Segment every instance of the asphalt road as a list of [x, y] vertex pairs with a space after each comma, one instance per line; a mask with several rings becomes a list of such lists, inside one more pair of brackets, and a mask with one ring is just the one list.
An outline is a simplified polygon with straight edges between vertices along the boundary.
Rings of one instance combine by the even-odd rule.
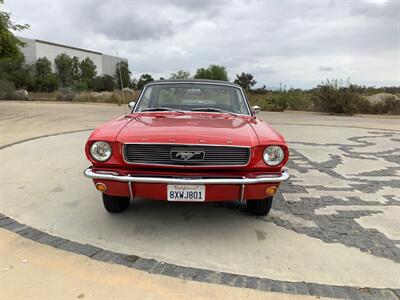
[[383, 117], [359, 116], [355, 117], [333, 116], [311, 113], [261, 113], [260, 117], [270, 123], [286, 137], [291, 151], [291, 159], [288, 165], [291, 181], [283, 185], [275, 200], [272, 212], [267, 218], [252, 217], [238, 204], [215, 205], [167, 203], [139, 200], [135, 201], [127, 212], [121, 215], [109, 215], [103, 209], [100, 196], [94, 189], [91, 182], [83, 177], [81, 172], [88, 164], [82, 150], [90, 129], [123, 112], [123, 108], [109, 105], [30, 103], [2, 102], [0, 124], [2, 131], [0, 142], [2, 146], [13, 144], [0, 150], [2, 187], [0, 191], [0, 213], [39, 230], [85, 245], [91, 245], [118, 253], [132, 255], [146, 261], [154, 261], [183, 267], [187, 270], [208, 270], [206, 282], [212, 282], [215, 276], [222, 273], [242, 275], [244, 279], [259, 278], [252, 291], [259, 289], [266, 279], [281, 286], [274, 291], [318, 295], [312, 284], [319, 284], [320, 295], [338, 297], [346, 293], [359, 293], [357, 288], [368, 287], [364, 292], [373, 298], [383, 295], [397, 299], [400, 287], [400, 164], [400, 119], [396, 117]]

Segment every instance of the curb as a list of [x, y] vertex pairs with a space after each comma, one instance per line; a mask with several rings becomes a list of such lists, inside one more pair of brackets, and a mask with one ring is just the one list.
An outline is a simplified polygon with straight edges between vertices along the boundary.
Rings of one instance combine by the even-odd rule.
[[282, 281], [256, 277], [182, 266], [162, 262], [154, 259], [149, 259], [110, 251], [92, 245], [80, 243], [52, 235], [20, 223], [15, 220], [0, 213], [0, 228], [10, 231], [30, 240], [62, 250], [85, 256], [102, 262], [120, 265], [154, 274], [162, 275], [181, 279], [207, 283], [220, 284], [234, 287], [247, 288], [262, 291], [278, 292], [297, 295], [305, 295], [349, 299], [400, 299], [400, 289], [385, 289], [362, 287], [339, 286], [302, 282], [298, 282]]

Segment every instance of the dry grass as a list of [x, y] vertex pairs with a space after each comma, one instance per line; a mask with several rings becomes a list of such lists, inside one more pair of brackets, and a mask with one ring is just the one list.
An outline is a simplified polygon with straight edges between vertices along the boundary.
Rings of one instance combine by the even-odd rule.
[[[71, 98], [73, 102], [84, 102], [107, 103], [115, 103], [121, 105], [123, 102], [123, 96], [121, 91], [115, 91], [111, 92], [72, 92], [73, 94]], [[58, 91], [51, 93], [29, 93], [30, 100], [37, 101], [55, 101], [63, 99], [63, 92]], [[135, 101], [140, 91], [124, 91], [126, 102], [127, 103], [131, 101]]]

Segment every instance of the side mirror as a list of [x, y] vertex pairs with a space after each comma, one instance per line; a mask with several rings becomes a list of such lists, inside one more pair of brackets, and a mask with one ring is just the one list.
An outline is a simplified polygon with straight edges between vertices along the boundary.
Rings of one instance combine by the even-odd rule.
[[135, 101], [131, 101], [130, 103], [129, 101], [128, 107], [131, 111], [134, 107], [136, 103]]
[[257, 106], [253, 106], [252, 108], [253, 114], [258, 114], [256, 113], [260, 112], [261, 108], [260, 107], [256, 105]]

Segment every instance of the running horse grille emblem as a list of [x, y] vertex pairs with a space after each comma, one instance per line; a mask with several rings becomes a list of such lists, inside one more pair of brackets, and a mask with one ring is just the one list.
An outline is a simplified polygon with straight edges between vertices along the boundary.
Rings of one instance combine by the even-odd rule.
[[198, 151], [182, 150], [172, 149], [170, 153], [171, 157], [172, 160], [183, 161], [200, 161], [204, 160], [205, 154], [205, 152], [203, 151]]

